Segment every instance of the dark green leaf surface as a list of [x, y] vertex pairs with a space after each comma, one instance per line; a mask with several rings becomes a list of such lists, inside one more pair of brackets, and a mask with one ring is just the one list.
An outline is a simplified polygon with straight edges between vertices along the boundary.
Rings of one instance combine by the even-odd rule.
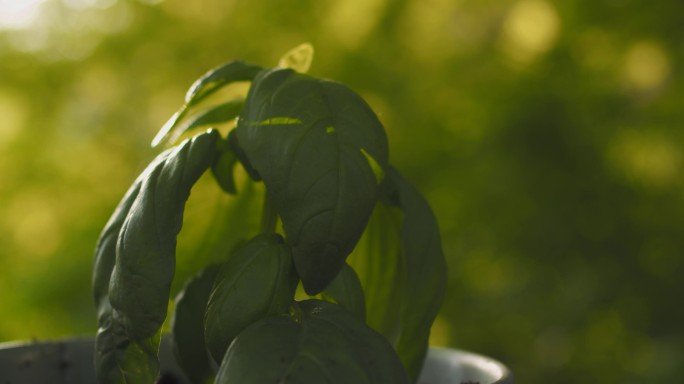
[[218, 133], [212, 130], [184, 142], [170, 152], [165, 160], [157, 165], [142, 182], [141, 188], [122, 227], [118, 238], [116, 252], [116, 261], [109, 287], [110, 301], [114, 310], [119, 312], [127, 333], [134, 339], [142, 339], [150, 337], [156, 333], [166, 317], [170, 286], [175, 270], [175, 257], [176, 237], [182, 226], [183, 209], [191, 188], [197, 180], [213, 161], [217, 141], [219, 137]]
[[361, 321], [366, 321], [366, 306], [364, 292], [359, 278], [354, 270], [346, 263], [337, 276], [328, 286], [322, 294], [327, 299], [329, 298], [336, 303], [352, 314], [356, 315]]
[[323, 290], [338, 273], [360, 237], [377, 199], [378, 183], [388, 159], [387, 139], [381, 124], [371, 109], [357, 94], [340, 84], [316, 79], [289, 70], [277, 69], [262, 72], [256, 77], [248, 95], [243, 113], [238, 122], [237, 133], [241, 145], [251, 164], [263, 179], [268, 191], [281, 217], [288, 242], [292, 245], [295, 264], [306, 291], [313, 295]]
[[182, 223], [183, 206], [191, 187], [212, 161], [218, 136], [217, 132], [211, 131], [198, 136], [160, 154], [146, 169], [131, 187], [105, 228], [98, 242], [93, 280], [98, 316], [99, 329], [96, 340], [96, 365], [99, 381], [110, 383], [148, 383], [155, 380], [158, 372], [157, 352], [159, 343], [159, 329], [165, 318], [170, 286], [175, 265], [175, 237]]
[[230, 148], [252, 180], [257, 181], [262, 181], [261, 177], [258, 172], [254, 168], [251, 163], [240, 144], [239, 139], [237, 133], [237, 129], [232, 129], [229, 133], [227, 138], [228, 144]]
[[436, 219], [428, 203], [418, 190], [413, 187], [394, 169], [390, 167], [387, 174], [387, 182], [390, 200], [404, 211], [404, 218], [401, 229], [401, 235], [404, 251], [406, 274], [406, 285], [403, 295], [401, 314], [401, 334], [395, 347], [412, 379], [417, 379], [427, 352], [430, 329], [443, 300], [447, 278], [447, 268], [442, 248], [440, 234]]
[[262, 68], [258, 66], [252, 65], [239, 61], [232, 61], [209, 71], [206, 73], [192, 85], [186, 94], [184, 104], [164, 125], [152, 141], [152, 146], [157, 146], [177, 125], [183, 118], [190, 107], [198, 103], [221, 88], [231, 83], [242, 81], [251, 81]]
[[176, 304], [171, 326], [175, 347], [175, 351], [179, 364], [193, 384], [205, 383], [212, 377], [214, 373], [204, 338], [204, 315], [215, 278], [219, 269], [219, 265], [214, 264], [207, 267], [199, 274], [188, 281], [183, 290], [176, 298]]
[[230, 194], [236, 194], [237, 190], [234, 177], [234, 167], [238, 161], [237, 157], [230, 147], [228, 140], [221, 140], [220, 150], [211, 166], [212, 173], [216, 181], [224, 191]]
[[[127, 356], [139, 355], [141, 351], [154, 349], [148, 346], [149, 342], [142, 341], [140, 345], [136, 342], [132, 342], [118, 319], [114, 319], [109, 299], [109, 287], [111, 275], [116, 261], [116, 246], [119, 233], [123, 224], [139, 194], [143, 182], [150, 174], [156, 168], [167, 159], [172, 150], [168, 150], [158, 156], [154, 160], [135, 181], [119, 204], [104, 228], [97, 242], [93, 274], [93, 289], [98, 318], [98, 332], [96, 338], [96, 369], [99, 382], [118, 383], [124, 379], [123, 374], [125, 364], [141, 364], [147, 361], [150, 370], [155, 372], [151, 374], [152, 379], [156, 378], [156, 359], [145, 358], [139, 362], [131, 361]], [[138, 369], [132, 371], [142, 371]]]
[[220, 367], [216, 382], [220, 384], [285, 383], [297, 384], [320, 383], [369, 383], [409, 383], [408, 378], [398, 358], [389, 343], [380, 335], [369, 328], [361, 321], [336, 304], [317, 300], [309, 300], [298, 303], [299, 311], [294, 316], [284, 315], [264, 319], [248, 328], [238, 336], [228, 350]]
[[215, 280], [206, 310], [204, 326], [206, 343], [211, 354], [216, 361], [220, 361], [229, 345], [238, 334], [248, 326], [266, 316], [287, 313], [292, 303], [297, 282], [297, 278], [292, 262], [290, 249], [279, 235], [273, 234], [258, 235], [236, 251], [221, 268]]

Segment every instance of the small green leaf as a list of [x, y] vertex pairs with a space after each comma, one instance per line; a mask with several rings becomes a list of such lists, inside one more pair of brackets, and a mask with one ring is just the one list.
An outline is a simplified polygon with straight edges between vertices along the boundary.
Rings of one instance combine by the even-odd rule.
[[363, 289], [359, 278], [354, 270], [346, 263], [338, 275], [328, 286], [322, 293], [324, 298], [330, 301], [337, 303], [352, 314], [356, 315], [361, 321], [366, 321], [366, 306]]
[[388, 155], [387, 142], [383, 127], [369, 106], [354, 92], [340, 84], [316, 79], [290, 70], [277, 69], [262, 72], [255, 78], [236, 129], [240, 144], [250, 163], [262, 178], [282, 220], [288, 243], [292, 245], [295, 264], [307, 294], [314, 295], [322, 291], [337, 275], [359, 239], [376, 202], [379, 190], [376, 174], [378, 169], [386, 168]]
[[[161, 143], [184, 117], [190, 108], [223, 87], [229, 84], [241, 81], [251, 81], [262, 69], [261, 67], [249, 64], [239, 61], [232, 61], [209, 71], [192, 84], [185, 97], [185, 102], [181, 108], [167, 121], [154, 138], [151, 145], [155, 147]], [[171, 135], [176, 137], [179, 135]]]
[[380, 184], [384, 178], [384, 171], [382, 166], [367, 152], [362, 148], [360, 150], [366, 159], [376, 178], [377, 183]]
[[284, 55], [281, 58], [279, 62], [279, 67], [284, 68], [289, 68], [301, 73], [307, 73], [312, 63], [314, 54], [314, 46], [310, 43], [303, 43], [289, 51]]
[[383, 337], [368, 327], [360, 320], [336, 304], [317, 300], [306, 300], [298, 304], [298, 317], [283, 315], [266, 318], [254, 324], [238, 335], [224, 356], [216, 380], [216, 384], [247, 384], [270, 383], [313, 384], [319, 383], [342, 384], [353, 383], [357, 384], [386, 383], [398, 384], [409, 383], [408, 377], [392, 347]]
[[238, 116], [244, 103], [241, 99], [235, 101], [231, 101], [214, 106], [194, 115], [188, 120], [182, 124], [177, 126], [172, 135], [168, 139], [169, 142], [175, 142], [180, 136], [197, 128], [212, 125], [223, 123], [233, 120]]
[[216, 181], [224, 191], [230, 194], [236, 194], [237, 192], [234, 176], [234, 167], [238, 160], [234, 152], [228, 148], [229, 149], [220, 150], [213, 163], [211, 166], [212, 173]]
[[214, 359], [220, 362], [231, 341], [247, 326], [264, 317], [277, 314], [287, 313], [292, 303], [297, 282], [297, 277], [293, 267], [290, 250], [278, 234], [265, 234], [257, 236], [235, 251], [221, 268], [215, 280], [207, 306], [204, 325], [206, 343]]
[[231, 61], [209, 71], [192, 84], [185, 97], [185, 103], [191, 106], [199, 102], [222, 87], [228, 84], [240, 81], [251, 81], [263, 68], [259, 66], [245, 63], [241, 61]]
[[201, 273], [189, 280], [181, 292], [176, 298], [176, 305], [171, 324], [171, 328], [173, 335], [175, 354], [180, 365], [192, 383], [206, 383], [213, 377], [214, 372], [205, 342], [204, 335], [204, 315], [214, 281], [219, 269], [219, 265], [213, 264], [204, 269]]

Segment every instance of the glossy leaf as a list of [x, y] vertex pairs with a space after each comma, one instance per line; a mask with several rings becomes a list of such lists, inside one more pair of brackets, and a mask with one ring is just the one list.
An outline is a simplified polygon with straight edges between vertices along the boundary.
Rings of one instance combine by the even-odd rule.
[[340, 271], [346, 258], [359, 240], [377, 199], [378, 191], [377, 168], [386, 168], [388, 155], [387, 142], [383, 127], [371, 109], [357, 94], [340, 84], [316, 79], [290, 70], [277, 69], [261, 72], [254, 80], [236, 129], [240, 144], [251, 164], [262, 178], [282, 220], [288, 243], [292, 245], [295, 264], [306, 291], [311, 295], [321, 292]]
[[423, 196], [394, 169], [390, 167], [387, 173], [388, 196], [392, 203], [404, 211], [401, 233], [406, 272], [406, 286], [403, 292], [401, 315], [401, 333], [396, 345], [397, 351], [411, 377], [415, 380], [419, 374], [427, 352], [430, 329], [442, 303], [446, 287], [447, 277], [446, 273], [447, 269], [442, 247], [437, 221], [428, 203]]
[[210, 95], [228, 84], [241, 81], [251, 81], [262, 68], [257, 66], [238, 61], [232, 61], [209, 71], [196, 81], [192, 85], [186, 94], [184, 104], [164, 125], [152, 141], [152, 146], [158, 146], [185, 116], [190, 107], [198, 103]]
[[359, 278], [354, 270], [346, 263], [337, 276], [328, 286], [322, 294], [326, 300], [335, 302], [352, 314], [357, 316], [362, 321], [366, 322], [366, 306], [364, 292]]
[[220, 361], [229, 345], [238, 334], [252, 323], [268, 316], [287, 313], [293, 301], [294, 291], [298, 280], [292, 262], [290, 250], [278, 234], [264, 234], [253, 238], [235, 252], [221, 268], [215, 280], [207, 306], [204, 323], [206, 343], [215, 361]]
[[175, 300], [176, 304], [171, 326], [177, 360], [192, 383], [205, 383], [214, 376], [214, 371], [205, 342], [204, 333], [204, 315], [215, 278], [219, 269], [219, 265], [213, 264], [204, 269], [201, 273], [189, 280]]
[[298, 310], [294, 316], [284, 315], [264, 319], [246, 329], [232, 343], [223, 360], [216, 380], [217, 384], [288, 383], [297, 384], [320, 383], [408, 383], [408, 377], [390, 344], [380, 335], [336, 304], [317, 300], [308, 300], [298, 303]]

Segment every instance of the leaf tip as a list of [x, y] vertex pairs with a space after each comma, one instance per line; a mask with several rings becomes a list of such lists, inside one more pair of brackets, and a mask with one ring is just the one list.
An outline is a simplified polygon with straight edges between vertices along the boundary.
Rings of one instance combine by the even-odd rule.
[[292, 49], [282, 56], [279, 62], [278, 66], [284, 68], [289, 68], [301, 73], [306, 73], [309, 69], [313, 60], [314, 48], [312, 44], [308, 42], [306, 42]]
[[377, 183], [380, 184], [385, 177], [385, 173], [382, 167], [365, 149], [361, 148], [360, 150], [363, 155], [366, 159], [372, 171], [375, 176]]

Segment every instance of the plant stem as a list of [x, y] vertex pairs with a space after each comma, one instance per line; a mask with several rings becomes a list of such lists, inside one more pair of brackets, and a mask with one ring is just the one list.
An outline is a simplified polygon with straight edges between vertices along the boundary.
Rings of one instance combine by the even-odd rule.
[[275, 233], [277, 224], [278, 214], [274, 207], [271, 199], [267, 192], [264, 195], [263, 205], [262, 206], [261, 229], [261, 233]]

